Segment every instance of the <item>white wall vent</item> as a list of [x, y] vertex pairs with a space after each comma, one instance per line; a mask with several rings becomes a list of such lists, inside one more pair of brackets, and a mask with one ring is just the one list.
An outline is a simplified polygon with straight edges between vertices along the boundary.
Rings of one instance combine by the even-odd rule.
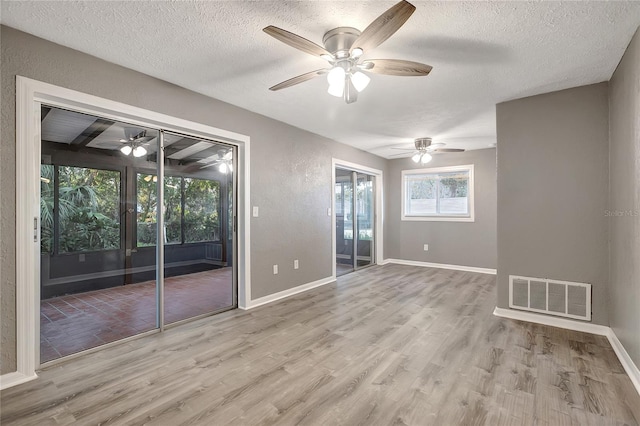
[[509, 275], [509, 308], [531, 311], [583, 320], [591, 321], [591, 284], [579, 283], [564, 281]]

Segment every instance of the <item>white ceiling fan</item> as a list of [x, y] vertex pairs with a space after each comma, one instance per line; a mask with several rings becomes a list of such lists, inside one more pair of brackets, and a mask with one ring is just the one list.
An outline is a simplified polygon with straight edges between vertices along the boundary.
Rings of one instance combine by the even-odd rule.
[[[445, 144], [443, 143], [433, 143], [431, 138], [424, 137], [426, 138], [418, 138], [414, 140], [415, 149], [397, 148], [391, 148], [393, 149], [407, 151], [416, 151], [414, 155], [410, 158], [416, 163], [426, 164], [432, 160], [432, 153], [464, 152], [466, 149], [448, 148], [444, 148]], [[405, 155], [407, 154], [396, 154], [391, 157]]]
[[147, 136], [145, 129], [134, 127], [125, 127], [124, 130], [125, 138], [120, 140], [120, 142], [125, 143], [119, 150], [126, 156], [133, 154], [134, 157], [141, 157], [147, 154], [147, 149], [142, 145], [147, 145], [149, 141], [155, 138], [154, 136]]
[[411, 61], [390, 59], [361, 59], [362, 55], [381, 44], [397, 31], [409, 18], [416, 8], [407, 1], [402, 0], [378, 17], [363, 32], [351, 27], [339, 27], [331, 30], [324, 34], [322, 47], [300, 36], [274, 26], [268, 26], [262, 30], [282, 42], [300, 50], [328, 61], [331, 67], [316, 70], [292, 78], [271, 87], [270, 90], [275, 91], [289, 87], [326, 74], [329, 84], [328, 93], [334, 96], [343, 98], [347, 104], [357, 101], [357, 94], [366, 88], [370, 80], [365, 72], [397, 76], [426, 76], [433, 70], [431, 66]]
[[217, 154], [207, 159], [207, 163], [199, 168], [202, 169], [218, 165], [218, 171], [221, 173], [226, 174], [233, 171], [233, 151], [225, 149], [219, 149]]

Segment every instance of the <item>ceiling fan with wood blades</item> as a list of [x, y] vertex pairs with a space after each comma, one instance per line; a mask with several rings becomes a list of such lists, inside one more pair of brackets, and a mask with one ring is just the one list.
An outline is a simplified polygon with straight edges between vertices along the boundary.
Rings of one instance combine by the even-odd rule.
[[[393, 149], [407, 151], [416, 151], [414, 155], [411, 157], [414, 162], [425, 164], [431, 161], [432, 157], [431, 154], [435, 153], [464, 152], [464, 149], [450, 148], [444, 148], [445, 144], [443, 143], [433, 143], [431, 138], [419, 138], [414, 140], [415, 149], [396, 148], [391, 148]], [[407, 156], [403, 153], [401, 154], [391, 155], [393, 156]]]
[[324, 34], [323, 47], [302, 37], [275, 26], [268, 26], [262, 30], [285, 44], [329, 62], [330, 67], [316, 70], [294, 77], [271, 87], [270, 90], [275, 91], [290, 87], [326, 74], [329, 84], [328, 94], [343, 98], [347, 104], [356, 102], [358, 94], [368, 85], [370, 78], [366, 73], [370, 73], [397, 76], [426, 76], [433, 70], [431, 66], [412, 61], [391, 59], [362, 59], [363, 54], [378, 46], [390, 37], [406, 22], [416, 9], [412, 4], [403, 0], [386, 11], [376, 19], [363, 32], [351, 27], [339, 27], [331, 30]]

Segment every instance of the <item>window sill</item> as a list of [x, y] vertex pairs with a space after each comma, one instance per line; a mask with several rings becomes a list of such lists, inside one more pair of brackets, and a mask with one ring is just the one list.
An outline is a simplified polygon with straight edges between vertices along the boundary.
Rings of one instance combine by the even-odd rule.
[[449, 222], [475, 222], [474, 216], [468, 217], [463, 217], [441, 216], [402, 216], [401, 219], [403, 221], [426, 221]]

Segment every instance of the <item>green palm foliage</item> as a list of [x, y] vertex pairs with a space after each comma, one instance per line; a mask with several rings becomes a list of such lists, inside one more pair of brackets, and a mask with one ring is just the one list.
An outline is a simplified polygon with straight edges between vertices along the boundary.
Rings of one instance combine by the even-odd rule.
[[[41, 252], [53, 253], [55, 217], [57, 216], [59, 230], [58, 253], [116, 249], [120, 247], [120, 173], [116, 171], [67, 166], [59, 166], [56, 180], [54, 167], [50, 165], [41, 165], [41, 196], [40, 200], [41, 226]], [[58, 200], [56, 213], [54, 199], [56, 183], [58, 187]]]

